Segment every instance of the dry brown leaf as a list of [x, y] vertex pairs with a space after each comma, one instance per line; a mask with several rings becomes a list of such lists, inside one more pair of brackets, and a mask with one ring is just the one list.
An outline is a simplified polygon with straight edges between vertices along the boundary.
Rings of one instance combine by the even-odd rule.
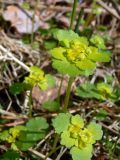
[[34, 24], [32, 21], [32, 17], [34, 13], [32, 11], [24, 10], [24, 11], [18, 7], [14, 5], [9, 5], [5, 11], [3, 13], [3, 18], [6, 20], [11, 22], [12, 26], [14, 26], [17, 30], [18, 32], [23, 33], [32, 33], [32, 29], [33, 27], [33, 32], [34, 32], [39, 28], [40, 24], [39, 18], [37, 14], [36, 13], [34, 20]]

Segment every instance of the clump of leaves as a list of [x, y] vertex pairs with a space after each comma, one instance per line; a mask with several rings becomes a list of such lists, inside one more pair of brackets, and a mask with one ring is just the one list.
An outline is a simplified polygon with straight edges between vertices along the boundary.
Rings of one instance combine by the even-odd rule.
[[17, 138], [20, 136], [20, 132], [24, 130], [25, 130], [27, 129], [23, 126], [16, 126], [12, 128], [11, 128], [8, 130], [4, 130], [4, 131], [0, 133], [0, 140], [2, 141], [6, 141], [11, 144], [11, 149], [16, 150], [18, 149], [15, 143], [16, 143]]
[[91, 75], [96, 67], [96, 62], [109, 62], [110, 60], [110, 55], [106, 49], [105, 48], [104, 40], [98, 36], [93, 36], [90, 40], [85, 37], [81, 37], [77, 34], [71, 30], [66, 31], [64, 30], [56, 30], [54, 34], [55, 38], [58, 39], [59, 43], [59, 47], [57, 47], [51, 50], [52, 59], [53, 63], [53, 67], [58, 70], [59, 73], [63, 74], [67, 74], [70, 76], [85, 75]]
[[35, 117], [37, 118], [33, 118], [28, 121], [26, 125], [26, 130], [21, 132], [20, 136], [18, 137], [18, 141], [16, 143], [17, 146], [20, 150], [25, 151], [29, 149], [31, 147], [39, 140], [44, 138], [47, 132], [48, 126], [49, 126], [45, 118], [41, 117]]
[[84, 121], [80, 115], [77, 115], [73, 116], [69, 113], [61, 113], [54, 119], [53, 120], [53, 125], [55, 129], [56, 133], [60, 134], [61, 136], [61, 144], [66, 146], [66, 147], [70, 148], [70, 153], [72, 156], [73, 160], [78, 160], [82, 159], [86, 160], [90, 160], [92, 156], [93, 147], [91, 146], [97, 141], [95, 140], [99, 140], [103, 137], [102, 136], [103, 133], [100, 125], [95, 123], [96, 122], [91, 122], [89, 125], [85, 126], [84, 125]]
[[78, 96], [82, 97], [83, 98], [94, 98], [99, 100], [103, 100], [103, 101], [108, 99], [111, 100], [116, 100], [117, 98], [116, 94], [114, 92], [113, 88], [109, 84], [101, 82], [100, 84], [100, 82], [96, 84], [87, 83], [83, 84], [78, 87], [77, 88], [76, 92]]
[[20, 157], [19, 153], [16, 153], [18, 152], [13, 150], [9, 150], [2, 156], [0, 156], [0, 159], [3, 160], [16, 160], [20, 159]]
[[1, 141], [5, 141], [9, 143], [10, 145], [11, 143], [11, 149], [15, 150], [19, 150], [17, 149], [24, 151], [28, 150], [31, 146], [32, 146], [39, 140], [44, 138], [46, 134], [46, 132], [48, 128], [48, 124], [46, 120], [47, 119], [45, 119], [41, 117], [35, 117], [37, 118], [33, 118], [29, 120], [26, 124], [26, 126], [16, 126], [12, 128], [11, 128], [8, 130], [4, 130], [4, 131], [0, 133], [0, 139]]

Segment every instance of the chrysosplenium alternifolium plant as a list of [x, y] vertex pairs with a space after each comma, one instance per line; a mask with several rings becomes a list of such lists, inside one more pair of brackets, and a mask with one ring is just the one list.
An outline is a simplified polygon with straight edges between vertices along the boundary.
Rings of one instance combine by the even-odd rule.
[[47, 86], [51, 86], [54, 85], [54, 80], [52, 76], [48, 74], [45, 75], [44, 71], [37, 67], [38, 66], [32, 66], [34, 67], [30, 67], [30, 73], [28, 77], [26, 77], [23, 83], [25, 84], [28, 89], [35, 87], [33, 86], [38, 86], [41, 90], [45, 90], [49, 87]]
[[90, 159], [92, 156], [92, 145], [97, 141], [95, 140], [99, 140], [103, 137], [102, 136], [103, 133], [100, 125], [95, 123], [96, 122], [91, 122], [88, 126], [84, 126], [84, 122], [82, 118], [78, 115], [73, 116], [69, 113], [61, 113], [54, 119], [53, 120], [53, 125], [55, 129], [56, 133], [60, 134], [61, 136], [61, 144], [66, 146], [66, 147], [70, 148], [70, 152], [72, 156], [73, 160], [90, 160]]
[[53, 63], [53, 67], [58, 70], [59, 73], [63, 74], [67, 74], [70, 76], [85, 75], [91, 75], [96, 67], [96, 62], [109, 62], [110, 60], [110, 55], [106, 49], [104, 42], [104, 41], [101, 37], [96, 35], [92, 36], [89, 40], [85, 37], [81, 37], [77, 34], [71, 30], [67, 31], [63, 30], [57, 30], [54, 34], [54, 36], [58, 39], [60, 46], [55, 48], [51, 50], [51, 52]]
[[35, 66], [31, 66], [33, 67], [30, 67], [30, 74], [26, 77], [25, 78], [23, 82], [21, 83], [14, 83], [10, 88], [11, 93], [14, 94], [19, 94], [24, 91], [28, 90], [31, 91], [33, 87], [38, 86], [40, 90], [44, 91], [45, 90], [50, 86], [52, 86], [50, 87], [54, 86], [55, 82], [54, 77], [53, 79], [52, 75], [48, 74], [45, 74], [43, 70], [42, 71], [39, 67]]

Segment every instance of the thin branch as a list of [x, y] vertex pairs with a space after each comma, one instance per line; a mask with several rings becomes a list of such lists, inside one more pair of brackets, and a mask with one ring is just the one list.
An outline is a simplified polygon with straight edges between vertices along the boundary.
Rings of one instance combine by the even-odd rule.
[[35, 149], [39, 148], [39, 146], [45, 142], [54, 132], [53, 130], [48, 134], [47, 134], [45, 138], [42, 140], [36, 145]]
[[67, 150], [67, 148], [62, 147], [59, 154], [55, 160], [60, 160], [60, 159]]
[[119, 4], [114, 1], [115, 0], [110, 0], [113, 6], [116, 10], [118, 14], [119, 16], [120, 14]]
[[13, 113], [9, 112], [2, 109], [0, 109], [0, 113], [4, 115], [7, 115], [13, 117], [18, 117]]
[[119, 133], [108, 126], [101, 122], [99, 122], [103, 127], [107, 129], [113, 133], [117, 135], [119, 135]]
[[30, 71], [29, 67], [15, 57], [14, 56], [13, 54], [6, 49], [1, 45], [0, 46], [1, 51], [2, 51], [7, 54], [11, 59], [12, 57], [12, 60], [19, 64], [21, 66], [27, 71], [30, 72]]
[[96, 2], [98, 3], [98, 4], [111, 14], [119, 20], [120, 20], [120, 16], [118, 15], [116, 11], [107, 6], [103, 1], [100, 0]]
[[[46, 156], [39, 152], [31, 148], [30, 147], [29, 151], [40, 158], [45, 159]], [[51, 158], [47, 158], [46, 160], [53, 160]]]

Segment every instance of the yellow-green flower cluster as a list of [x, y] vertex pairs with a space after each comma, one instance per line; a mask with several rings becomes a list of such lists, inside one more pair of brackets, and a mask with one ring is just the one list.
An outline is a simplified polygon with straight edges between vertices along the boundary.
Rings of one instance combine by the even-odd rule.
[[96, 67], [96, 62], [109, 62], [110, 60], [110, 54], [104, 50], [105, 48], [104, 40], [98, 36], [94, 36], [89, 40], [85, 37], [80, 37], [75, 33], [72, 30], [66, 31], [61, 30], [57, 32], [57, 36], [56, 36], [60, 42], [61, 45], [58, 47], [52, 49], [51, 52], [53, 63], [53, 67], [63, 74], [69, 74], [70, 76], [74, 76], [82, 74], [86, 75], [86, 72], [88, 75], [91, 74]]
[[71, 138], [75, 140], [75, 144], [74, 145], [79, 148], [81, 149], [85, 149], [83, 148], [87, 147], [88, 144], [93, 144], [95, 142], [93, 138], [93, 134], [86, 128], [80, 128], [82, 127], [78, 124], [79, 125], [75, 124], [77, 125], [72, 124], [69, 126], [70, 138]]
[[10, 134], [7, 139], [6, 139], [8, 143], [15, 143], [17, 137], [19, 137], [20, 131], [20, 129], [16, 128], [12, 128], [9, 130], [9, 134]]
[[78, 62], [85, 59], [87, 56], [87, 45], [83, 43], [82, 44], [79, 40], [75, 40], [75, 41], [70, 42], [70, 48], [68, 49], [66, 49], [66, 55], [67, 57], [70, 61], [76, 63], [74, 62]]
[[74, 160], [84, 159], [85, 160], [90, 160], [90, 159], [92, 155], [92, 146], [96, 141], [101, 139], [103, 134], [102, 129], [100, 125], [95, 123], [96, 122], [91, 122], [90, 124], [86, 126], [84, 125], [84, 121], [80, 115], [77, 115], [73, 116], [69, 113], [61, 113], [54, 119], [53, 120], [53, 125], [55, 128], [56, 133], [60, 134], [61, 136], [61, 141], [60, 143], [65, 146], [69, 148], [70, 148], [70, 153], [71, 153]]
[[[68, 144], [68, 146], [75, 146], [80, 149], [84, 149], [85, 148], [89, 145], [91, 145], [95, 143], [95, 141], [101, 139], [102, 135], [102, 133], [101, 126], [100, 126], [94, 122], [93, 122], [86, 127], [84, 127], [84, 122], [82, 118], [78, 115], [71, 117], [71, 121], [67, 129], [68, 130], [63, 131], [63, 133], [61, 135], [62, 141], [61, 139], [61, 144], [66, 145]], [[99, 129], [99, 133], [95, 133], [97, 132], [97, 129]], [[94, 135], [99, 134], [96, 136]], [[65, 141], [63, 140], [66, 139]], [[67, 140], [66, 138], [67, 136]], [[68, 141], [70, 142], [67, 142]]]
[[25, 77], [24, 84], [26, 84], [29, 89], [35, 87], [33, 86], [37, 86], [41, 89], [44, 90], [48, 87], [47, 80], [43, 71], [39, 68], [35, 66], [34, 66], [30, 68], [30, 72], [31, 71], [28, 77]]

